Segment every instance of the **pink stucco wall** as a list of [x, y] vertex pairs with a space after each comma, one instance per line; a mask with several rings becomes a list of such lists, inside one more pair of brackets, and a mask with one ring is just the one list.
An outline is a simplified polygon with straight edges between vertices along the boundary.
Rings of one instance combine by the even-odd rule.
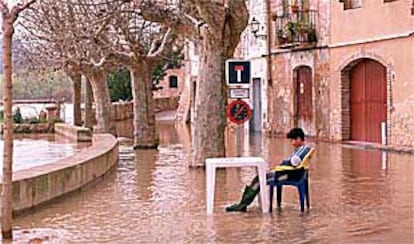
[[360, 8], [345, 10], [343, 8], [343, 4], [338, 1], [331, 1], [330, 35], [330, 43], [332, 44], [346, 42], [397, 35], [404, 33], [408, 33], [413, 31], [413, 17], [411, 13], [412, 0], [400, 0], [386, 3], [382, 0], [364, 0]]

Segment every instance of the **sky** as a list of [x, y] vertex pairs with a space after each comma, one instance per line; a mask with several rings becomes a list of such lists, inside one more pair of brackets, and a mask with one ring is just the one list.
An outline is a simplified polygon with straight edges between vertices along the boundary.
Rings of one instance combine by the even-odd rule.
[[1, 1], [2, 1], [6, 2], [9, 8], [14, 6], [15, 4], [19, 2], [19, 0], [0, 0]]
[[[24, 1], [22, 0], [0, 0], [0, 1], [5, 2], [6, 2], [7, 5], [9, 9], [10, 9], [18, 3]], [[2, 22], [2, 20], [1, 15], [0, 17], [0, 26]]]

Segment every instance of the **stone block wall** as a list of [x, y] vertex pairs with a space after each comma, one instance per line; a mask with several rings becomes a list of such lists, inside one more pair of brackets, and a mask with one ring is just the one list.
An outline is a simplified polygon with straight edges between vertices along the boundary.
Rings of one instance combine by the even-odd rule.
[[178, 108], [179, 102], [179, 96], [175, 97], [171, 97], [159, 98], [155, 99], [155, 112], [160, 112], [164, 111], [175, 110]]
[[[114, 102], [116, 103], [112, 103], [112, 113], [113, 119], [115, 122], [126, 121], [133, 119], [133, 103], [131, 102]], [[155, 112], [160, 112], [164, 111], [175, 110], [178, 108], [179, 100], [179, 96], [177, 97], [173, 97], [155, 98]], [[96, 120], [93, 122], [96, 123]]]
[[115, 102], [113, 103], [112, 104], [112, 114], [114, 121], [121, 121], [131, 119], [133, 118], [133, 109], [132, 102]]

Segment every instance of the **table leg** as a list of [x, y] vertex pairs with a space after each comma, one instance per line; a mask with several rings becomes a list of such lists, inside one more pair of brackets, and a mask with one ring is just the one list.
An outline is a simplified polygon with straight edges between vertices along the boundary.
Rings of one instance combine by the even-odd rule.
[[266, 207], [266, 194], [267, 190], [266, 183], [266, 169], [264, 164], [260, 164], [257, 168], [258, 169], [258, 173], [260, 186], [260, 202], [263, 214], [264, 213], [266, 213], [268, 209]]
[[214, 203], [215, 183], [215, 174], [216, 168], [212, 165], [207, 164], [206, 166], [207, 170], [206, 181], [207, 199], [207, 214], [211, 214], [213, 213]]

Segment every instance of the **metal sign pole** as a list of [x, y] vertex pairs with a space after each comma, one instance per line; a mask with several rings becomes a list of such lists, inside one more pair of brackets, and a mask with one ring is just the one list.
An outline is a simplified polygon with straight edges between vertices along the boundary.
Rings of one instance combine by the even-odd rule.
[[237, 124], [236, 129], [236, 154], [239, 158], [243, 153], [243, 142], [244, 128], [243, 124], [250, 119], [252, 111], [248, 103], [240, 99], [247, 99], [250, 97], [251, 71], [251, 62], [248, 60], [244, 60], [230, 59], [225, 61], [225, 72], [226, 82], [229, 87], [229, 99], [237, 99], [229, 104], [227, 107], [227, 116], [230, 120], [232, 122]]
[[236, 149], [236, 153], [237, 157], [242, 155], [244, 145], [242, 140], [244, 140], [244, 123], [248, 121], [251, 117], [252, 112], [248, 104], [242, 100], [238, 99], [230, 103], [227, 108], [227, 116], [230, 120], [232, 122], [236, 123], [236, 144], [235, 142]]
[[239, 157], [243, 155], [241, 155], [242, 153], [242, 144], [241, 139], [242, 141], [242, 136], [243, 130], [242, 125], [238, 124], [236, 127], [236, 156]]

